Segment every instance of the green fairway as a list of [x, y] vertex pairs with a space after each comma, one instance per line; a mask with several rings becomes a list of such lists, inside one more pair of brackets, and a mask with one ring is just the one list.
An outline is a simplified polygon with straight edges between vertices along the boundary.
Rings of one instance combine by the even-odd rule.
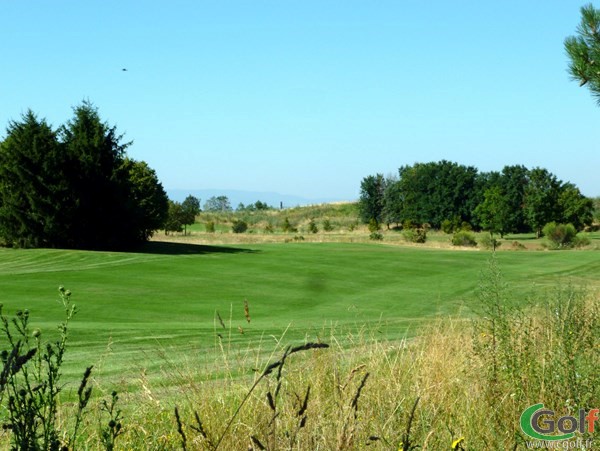
[[[70, 347], [67, 357], [68, 371], [78, 373], [89, 364], [98, 364], [100, 377], [128, 379], [144, 368], [156, 377], [162, 362], [157, 357], [157, 349], [167, 350], [174, 360], [186, 354], [215, 352], [217, 333], [228, 335], [214, 319], [217, 310], [231, 329], [233, 340], [250, 346], [262, 340], [262, 347], [287, 330], [285, 341], [300, 341], [306, 336], [314, 339], [330, 326], [353, 328], [377, 323], [387, 338], [401, 336], [432, 315], [458, 313], [461, 307], [473, 305], [480, 272], [490, 255], [485, 252], [423, 249], [372, 244], [296, 243], [213, 247], [189, 244], [148, 243], [145, 252], [133, 253], [0, 249], [0, 283], [5, 311], [12, 314], [19, 308], [30, 308], [33, 326], [41, 328], [46, 337], [51, 336], [63, 315], [56, 291], [61, 284], [71, 291], [80, 311], [72, 323]], [[533, 288], [571, 281], [578, 284], [598, 285], [600, 260], [596, 251], [563, 251], [559, 252], [500, 252], [498, 259], [507, 280], [524, 295]], [[248, 300], [252, 321], [248, 324], [244, 315], [244, 299]]]

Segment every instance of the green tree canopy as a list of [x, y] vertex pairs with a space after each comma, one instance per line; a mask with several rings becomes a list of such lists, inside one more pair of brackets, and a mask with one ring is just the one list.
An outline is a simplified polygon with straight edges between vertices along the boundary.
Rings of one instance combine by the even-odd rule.
[[7, 244], [26, 247], [51, 246], [54, 242], [64, 246], [68, 240], [68, 230], [64, 229], [62, 222], [66, 213], [64, 206], [56, 202], [57, 198], [69, 200], [70, 192], [68, 181], [62, 175], [67, 160], [59, 145], [57, 134], [44, 119], [40, 119], [30, 110], [22, 116], [20, 122], [10, 120], [7, 130], [7, 137], [0, 145], [0, 234]]
[[125, 152], [130, 143], [123, 143], [115, 128], [102, 121], [96, 108], [88, 101], [73, 109], [73, 118], [55, 131], [43, 120], [39, 120], [30, 110], [18, 121], [11, 121], [7, 129], [7, 136], [0, 148], [0, 206], [0, 233], [6, 244], [15, 246], [102, 249], [131, 247], [148, 238], [164, 219], [167, 210], [166, 195], [153, 170], [144, 163], [127, 159]]
[[482, 229], [489, 231], [492, 236], [496, 233], [503, 237], [505, 233], [509, 230], [510, 224], [510, 214], [511, 212], [507, 197], [501, 190], [499, 186], [494, 186], [485, 190], [483, 202], [478, 205], [475, 210], [475, 214], [479, 218]]
[[210, 198], [205, 202], [204, 206], [204, 210], [210, 212], [225, 212], [232, 211], [232, 206], [231, 208], [230, 202], [227, 196], [222, 195], [220, 196], [214, 196]]
[[255, 203], [251, 203], [247, 205], [244, 205], [241, 201], [238, 205], [236, 209], [238, 211], [251, 211], [249, 212], [268, 210], [273, 208], [266, 203], [259, 200], [258, 199]]
[[194, 224], [196, 217], [201, 211], [200, 204], [200, 200], [192, 195], [188, 195], [181, 205], [183, 214], [182, 221], [184, 228], [184, 234], [187, 233], [187, 225], [191, 225]]
[[516, 233], [524, 232], [528, 230], [525, 219], [524, 208], [525, 191], [529, 180], [529, 171], [524, 165], [514, 165], [510, 166], [505, 166], [502, 170], [499, 182], [501, 190], [504, 193], [509, 212], [508, 212], [505, 232]]
[[366, 176], [361, 182], [359, 205], [359, 214], [362, 221], [367, 224], [372, 218], [379, 223], [382, 221], [383, 205], [383, 200], [385, 188], [385, 180], [382, 174]]
[[126, 208], [130, 214], [130, 219], [131, 223], [129, 228], [134, 235], [131, 237], [134, 242], [144, 241], [150, 238], [154, 231], [162, 227], [167, 217], [168, 211], [168, 198], [166, 193], [158, 179], [156, 172], [143, 161], [137, 161], [129, 158], [125, 158], [120, 171], [125, 171], [123, 175], [129, 183], [129, 188], [130, 194], [127, 199], [127, 204]]
[[577, 29], [577, 35], [566, 37], [564, 44], [565, 48], [570, 60], [569, 71], [574, 80], [579, 81], [580, 86], [587, 86], [600, 104], [600, 10], [594, 8], [592, 4], [581, 7], [581, 21]]
[[585, 197], [576, 186], [571, 183], [565, 183], [561, 188], [558, 199], [559, 207], [561, 211], [561, 222], [571, 224], [579, 231], [583, 230], [585, 226], [591, 225], [593, 221], [593, 212], [594, 208], [592, 199]]
[[534, 168], [529, 172], [528, 183], [525, 189], [524, 204], [524, 212], [526, 221], [539, 238], [541, 235], [543, 226], [552, 221], [560, 221], [560, 214], [558, 204], [561, 182], [555, 176], [545, 169], [541, 168]]
[[552, 221], [571, 223], [579, 229], [591, 223], [594, 209], [592, 201], [581, 194], [577, 187], [569, 182], [564, 184], [544, 168], [528, 169], [523, 165], [506, 166], [500, 171], [478, 173], [476, 168], [443, 160], [438, 162], [417, 163], [400, 167], [397, 178], [384, 178], [381, 174], [365, 177], [361, 183], [361, 197], [359, 203], [361, 219], [367, 222], [371, 219], [389, 224], [428, 224], [435, 228], [443, 227], [449, 231], [461, 228], [467, 224], [477, 229], [481, 228], [499, 234], [527, 232], [533, 230], [540, 236], [545, 224]]
[[417, 163], [411, 166], [402, 166], [399, 170], [399, 178], [397, 182], [391, 183], [386, 187], [390, 191], [384, 196], [385, 202], [383, 209], [394, 222], [409, 221], [415, 224], [421, 224], [428, 223], [435, 228], [439, 228], [445, 219], [455, 218], [459, 222], [473, 222], [473, 211], [479, 202], [477, 185], [478, 173], [476, 168], [443, 160], [439, 162]]
[[596, 197], [592, 199], [593, 210], [592, 212], [593, 216], [593, 220], [597, 221], [595, 222], [600, 222], [600, 197]]
[[178, 202], [169, 200], [168, 203], [168, 210], [167, 219], [165, 220], [164, 227], [166, 234], [170, 232], [179, 232], [183, 231], [183, 223], [185, 214], [183, 211], [182, 204]]

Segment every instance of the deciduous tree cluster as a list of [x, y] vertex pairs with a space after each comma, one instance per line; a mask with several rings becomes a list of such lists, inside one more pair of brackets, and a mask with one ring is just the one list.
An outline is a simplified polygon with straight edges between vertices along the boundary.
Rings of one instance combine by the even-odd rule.
[[574, 184], [558, 180], [556, 176], [542, 168], [527, 169], [523, 166], [505, 166], [501, 172], [479, 173], [476, 168], [443, 160], [438, 162], [418, 163], [400, 168], [397, 177], [385, 177], [381, 174], [367, 176], [362, 180], [359, 205], [361, 218], [366, 223], [373, 220], [386, 225], [427, 225], [450, 232], [467, 226], [500, 234], [533, 231], [540, 235], [545, 224], [550, 222], [569, 223], [579, 230], [592, 223], [593, 204], [591, 199], [585, 197]]
[[192, 195], [188, 195], [182, 203], [175, 201], [169, 200], [168, 213], [164, 226], [165, 231], [168, 235], [169, 232], [179, 232], [184, 231], [185, 235], [187, 232], [187, 226], [195, 223], [196, 216], [201, 212], [200, 201], [201, 200]]

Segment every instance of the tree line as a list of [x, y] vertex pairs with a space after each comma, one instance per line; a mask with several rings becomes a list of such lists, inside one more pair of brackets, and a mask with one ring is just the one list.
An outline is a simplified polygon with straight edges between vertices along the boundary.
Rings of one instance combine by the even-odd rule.
[[0, 242], [7, 246], [94, 249], [118, 249], [129, 248], [148, 239], [154, 231], [162, 227], [168, 213], [168, 198], [154, 171], [146, 162], [127, 157], [126, 150], [131, 143], [125, 142], [114, 126], [102, 121], [96, 108], [89, 102], [84, 102], [73, 109], [73, 117], [64, 124], [54, 128], [30, 110], [23, 114], [20, 121], [9, 121], [4, 140], [0, 141]]
[[[182, 232], [187, 233], [187, 226], [195, 223], [196, 216], [202, 212], [215, 213], [223, 213], [234, 212], [229, 199], [226, 195], [212, 196], [204, 203], [203, 210], [200, 206], [201, 200], [190, 194], [186, 198], [182, 203], [170, 199], [167, 217], [164, 225], [164, 229], [167, 234], [171, 232]], [[239, 203], [235, 212], [254, 212], [274, 209], [265, 202], [258, 200], [256, 202], [246, 205]], [[234, 232], [239, 229], [234, 228]]]
[[593, 201], [584, 196], [574, 184], [560, 180], [546, 169], [537, 167], [529, 169], [521, 165], [506, 166], [500, 171], [480, 172], [474, 167], [443, 160], [438, 162], [417, 163], [400, 167], [397, 175], [385, 177], [381, 174], [370, 175], [362, 179], [360, 189], [359, 210], [362, 221], [408, 228], [425, 225], [450, 232], [465, 227], [501, 234], [533, 232], [540, 236], [544, 225], [551, 222], [570, 223], [579, 231], [593, 222]]

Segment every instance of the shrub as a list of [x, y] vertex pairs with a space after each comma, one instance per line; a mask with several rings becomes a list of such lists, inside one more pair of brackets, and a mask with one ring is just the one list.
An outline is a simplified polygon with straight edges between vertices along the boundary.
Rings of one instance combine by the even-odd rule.
[[308, 226], [309, 230], [309, 232], [315, 234], [318, 232], [318, 228], [316, 223], [315, 223], [314, 219], [311, 219]]
[[297, 228], [293, 227], [290, 222], [288, 218], [286, 217], [282, 226], [282, 228], [283, 232], [287, 233], [292, 232], [290, 233], [294, 233], [298, 231]]
[[210, 221], [205, 224], [205, 229], [207, 233], [214, 233], [215, 231], [215, 225], [214, 221]]
[[369, 236], [370, 239], [373, 240], [378, 241], [382, 241], [383, 239], [383, 234], [377, 231], [373, 231]]
[[333, 231], [334, 229], [329, 219], [325, 219], [323, 223], [323, 230], [327, 232]]
[[372, 233], [377, 232], [381, 229], [380, 225], [376, 219], [374, 218], [372, 218], [369, 222], [368, 226], [368, 230]]
[[477, 242], [473, 234], [467, 231], [462, 230], [455, 233], [452, 238], [452, 244], [456, 246], [464, 246], [473, 247], [477, 245]]
[[494, 249], [494, 250], [499, 247], [502, 243], [500, 241], [488, 234], [485, 234], [480, 238], [479, 243], [484, 249]]
[[513, 249], [517, 250], [521, 250], [526, 249], [526, 246], [521, 243], [517, 241], [513, 241], [511, 245]]
[[463, 221], [460, 226], [460, 229], [463, 231], [472, 231], [473, 229], [470, 223]]
[[441, 229], [444, 233], [449, 234], [453, 233], [454, 229], [454, 224], [449, 219], [445, 219], [441, 224]]
[[268, 223], [265, 227], [265, 229], [264, 229], [266, 233], [274, 233], [274, 229], [272, 225], [273, 224]]
[[579, 248], [587, 246], [591, 244], [590, 240], [587, 236], [583, 235], [577, 235], [575, 238], [574, 243], [574, 247]]
[[425, 228], [415, 228], [411, 229], [408, 229], [403, 232], [403, 237], [407, 242], [418, 243], [425, 243], [427, 239], [427, 232]]
[[554, 222], [550, 222], [543, 227], [542, 231], [547, 240], [546, 246], [551, 249], [566, 249], [574, 247], [576, 240], [577, 231], [572, 224], [558, 224]]
[[247, 231], [248, 227], [248, 225], [245, 221], [241, 220], [234, 220], [232, 226], [232, 231], [235, 233], [243, 233]]

